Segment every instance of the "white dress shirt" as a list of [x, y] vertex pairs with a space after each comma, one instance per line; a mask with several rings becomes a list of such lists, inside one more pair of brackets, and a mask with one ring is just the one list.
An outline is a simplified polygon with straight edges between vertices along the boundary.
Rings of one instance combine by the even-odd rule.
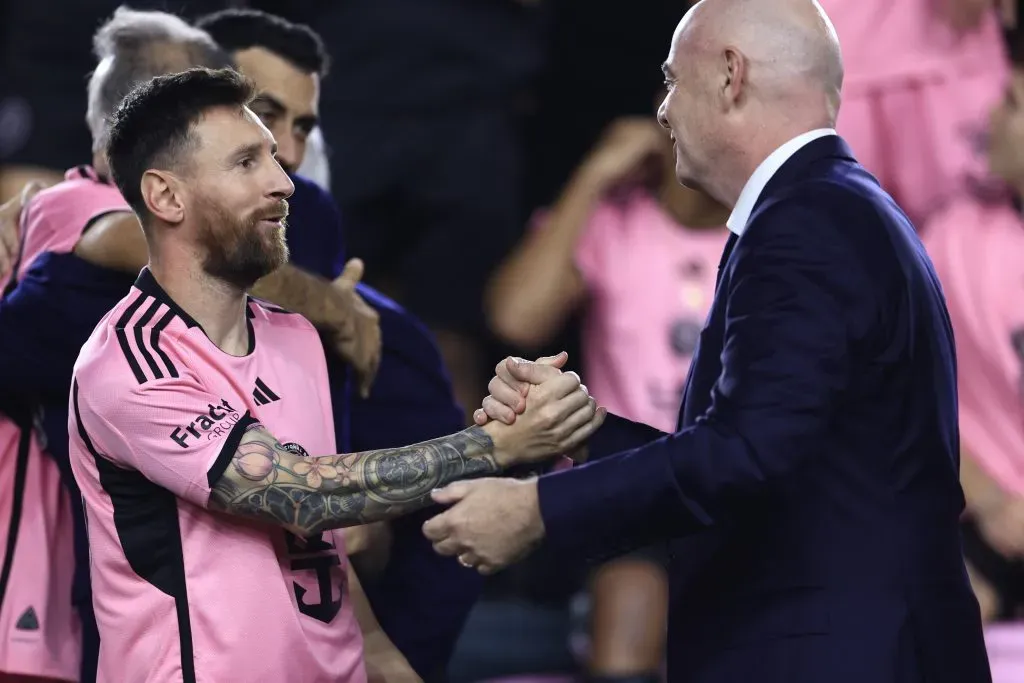
[[788, 160], [799, 150], [814, 140], [830, 135], [837, 135], [836, 130], [829, 128], [822, 128], [809, 131], [795, 137], [774, 150], [755, 170], [746, 183], [727, 221], [727, 226], [734, 234], [743, 235], [754, 207], [764, 188], [779, 169]]

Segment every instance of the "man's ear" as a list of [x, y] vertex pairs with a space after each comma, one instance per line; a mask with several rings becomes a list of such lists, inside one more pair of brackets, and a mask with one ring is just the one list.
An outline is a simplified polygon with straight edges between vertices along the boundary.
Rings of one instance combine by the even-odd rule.
[[737, 48], [727, 47], [723, 52], [721, 64], [722, 70], [719, 92], [723, 108], [730, 109], [736, 107], [743, 94], [748, 68], [748, 60]]
[[141, 180], [141, 191], [143, 199], [150, 213], [164, 223], [173, 224], [181, 223], [185, 217], [184, 203], [182, 195], [183, 187], [178, 178], [169, 172], [151, 169], [146, 171]]

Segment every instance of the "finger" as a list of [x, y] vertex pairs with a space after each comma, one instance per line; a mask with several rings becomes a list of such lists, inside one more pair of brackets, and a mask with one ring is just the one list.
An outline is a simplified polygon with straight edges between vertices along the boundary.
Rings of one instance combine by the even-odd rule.
[[481, 575], [488, 576], [495, 574], [499, 569], [489, 564], [485, 563], [481, 563], [476, 565], [476, 569]]
[[587, 396], [585, 402], [567, 415], [562, 419], [559, 425], [559, 432], [567, 438], [579, 429], [585, 426], [594, 418], [597, 409], [596, 400]]
[[586, 393], [579, 391], [581, 384], [579, 377], [573, 372], [568, 372], [556, 376], [541, 384], [537, 389], [534, 401], [538, 400], [546, 402], [552, 402], [565, 398], [577, 392], [586, 398]]
[[516, 413], [512, 409], [490, 396], [486, 396], [482, 403], [482, 409], [490, 419], [495, 420], [507, 425], [513, 424], [516, 419]]
[[535, 363], [519, 359], [509, 359], [505, 364], [507, 370], [512, 380], [521, 383], [538, 385], [559, 376], [563, 374], [556, 366]]
[[603, 407], [598, 407], [592, 419], [586, 424], [574, 431], [561, 445], [562, 452], [570, 452], [582, 446], [601, 426], [604, 422], [607, 415], [607, 409]]
[[459, 564], [467, 568], [475, 568], [482, 563], [480, 557], [470, 550], [465, 550], [458, 555]]
[[474, 482], [464, 481], [452, 483], [443, 488], [432, 490], [431, 495], [434, 502], [443, 505], [452, 505], [463, 499], [472, 489]]
[[447, 512], [443, 512], [426, 521], [422, 526], [422, 530], [426, 538], [432, 541], [436, 544], [451, 536], [452, 528], [450, 517]]
[[513, 376], [509, 370], [509, 364], [513, 363], [524, 362], [520, 358], [508, 357], [496, 365], [495, 370], [495, 375], [506, 384], [520, 393], [524, 398], [528, 393], [529, 387], [529, 383], [520, 381]]
[[21, 207], [24, 208], [37, 193], [46, 188], [40, 181], [33, 180], [26, 183], [21, 192], [20, 199]]
[[451, 538], [447, 538], [433, 544], [433, 548], [436, 553], [443, 556], [455, 556], [461, 553], [464, 549], [460, 543]]
[[361, 259], [353, 258], [346, 262], [345, 266], [340, 276], [335, 280], [335, 284], [345, 285], [353, 287], [362, 279], [364, 272], [364, 265]]
[[524, 412], [526, 405], [526, 401], [522, 394], [516, 389], [510, 386], [498, 376], [494, 376], [489, 382], [487, 388], [492, 398], [500, 403], [505, 405], [517, 413]]
[[474, 422], [479, 426], [484, 426], [490, 419], [485, 411], [481, 408], [475, 411], [473, 415]]
[[[578, 390], [558, 400], [547, 409], [551, 411], [551, 420], [556, 434], [567, 436], [592, 418], [596, 409], [596, 402], [583, 392]], [[581, 412], [586, 413], [583, 420], [578, 420]], [[576, 422], [570, 426], [569, 422], [575, 417]]]
[[568, 360], [568, 353], [563, 351], [554, 356], [539, 357], [535, 362], [538, 364], [552, 366], [561, 369]]

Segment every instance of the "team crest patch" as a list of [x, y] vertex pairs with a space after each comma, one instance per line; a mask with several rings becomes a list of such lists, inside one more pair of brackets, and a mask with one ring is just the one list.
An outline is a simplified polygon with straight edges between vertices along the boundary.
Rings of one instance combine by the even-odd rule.
[[282, 448], [292, 454], [302, 457], [309, 457], [308, 453], [302, 446], [298, 444], [293, 442], [282, 444]]

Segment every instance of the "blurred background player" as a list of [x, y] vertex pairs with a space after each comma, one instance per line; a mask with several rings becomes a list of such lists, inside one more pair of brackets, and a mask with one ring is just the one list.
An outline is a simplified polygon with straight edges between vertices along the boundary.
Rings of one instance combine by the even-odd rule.
[[967, 507], [964, 528], [965, 557], [986, 625], [986, 635], [994, 683], [1010, 683], [1024, 679], [1024, 304], [1024, 224], [1020, 203], [1024, 190], [1024, 42], [1018, 34], [1011, 44], [1014, 67], [1011, 82], [1001, 102], [992, 109], [985, 161], [993, 179], [1003, 185], [987, 185], [963, 192], [928, 224], [924, 241], [942, 280], [957, 344], [961, 451], [961, 476]]
[[843, 102], [836, 130], [847, 140], [858, 159], [896, 199], [918, 227], [976, 170], [973, 163], [989, 109], [997, 102], [1006, 84], [1008, 66], [1001, 34], [999, 9], [1006, 20], [1014, 19], [1014, 0], [820, 0], [839, 36], [844, 62]]

